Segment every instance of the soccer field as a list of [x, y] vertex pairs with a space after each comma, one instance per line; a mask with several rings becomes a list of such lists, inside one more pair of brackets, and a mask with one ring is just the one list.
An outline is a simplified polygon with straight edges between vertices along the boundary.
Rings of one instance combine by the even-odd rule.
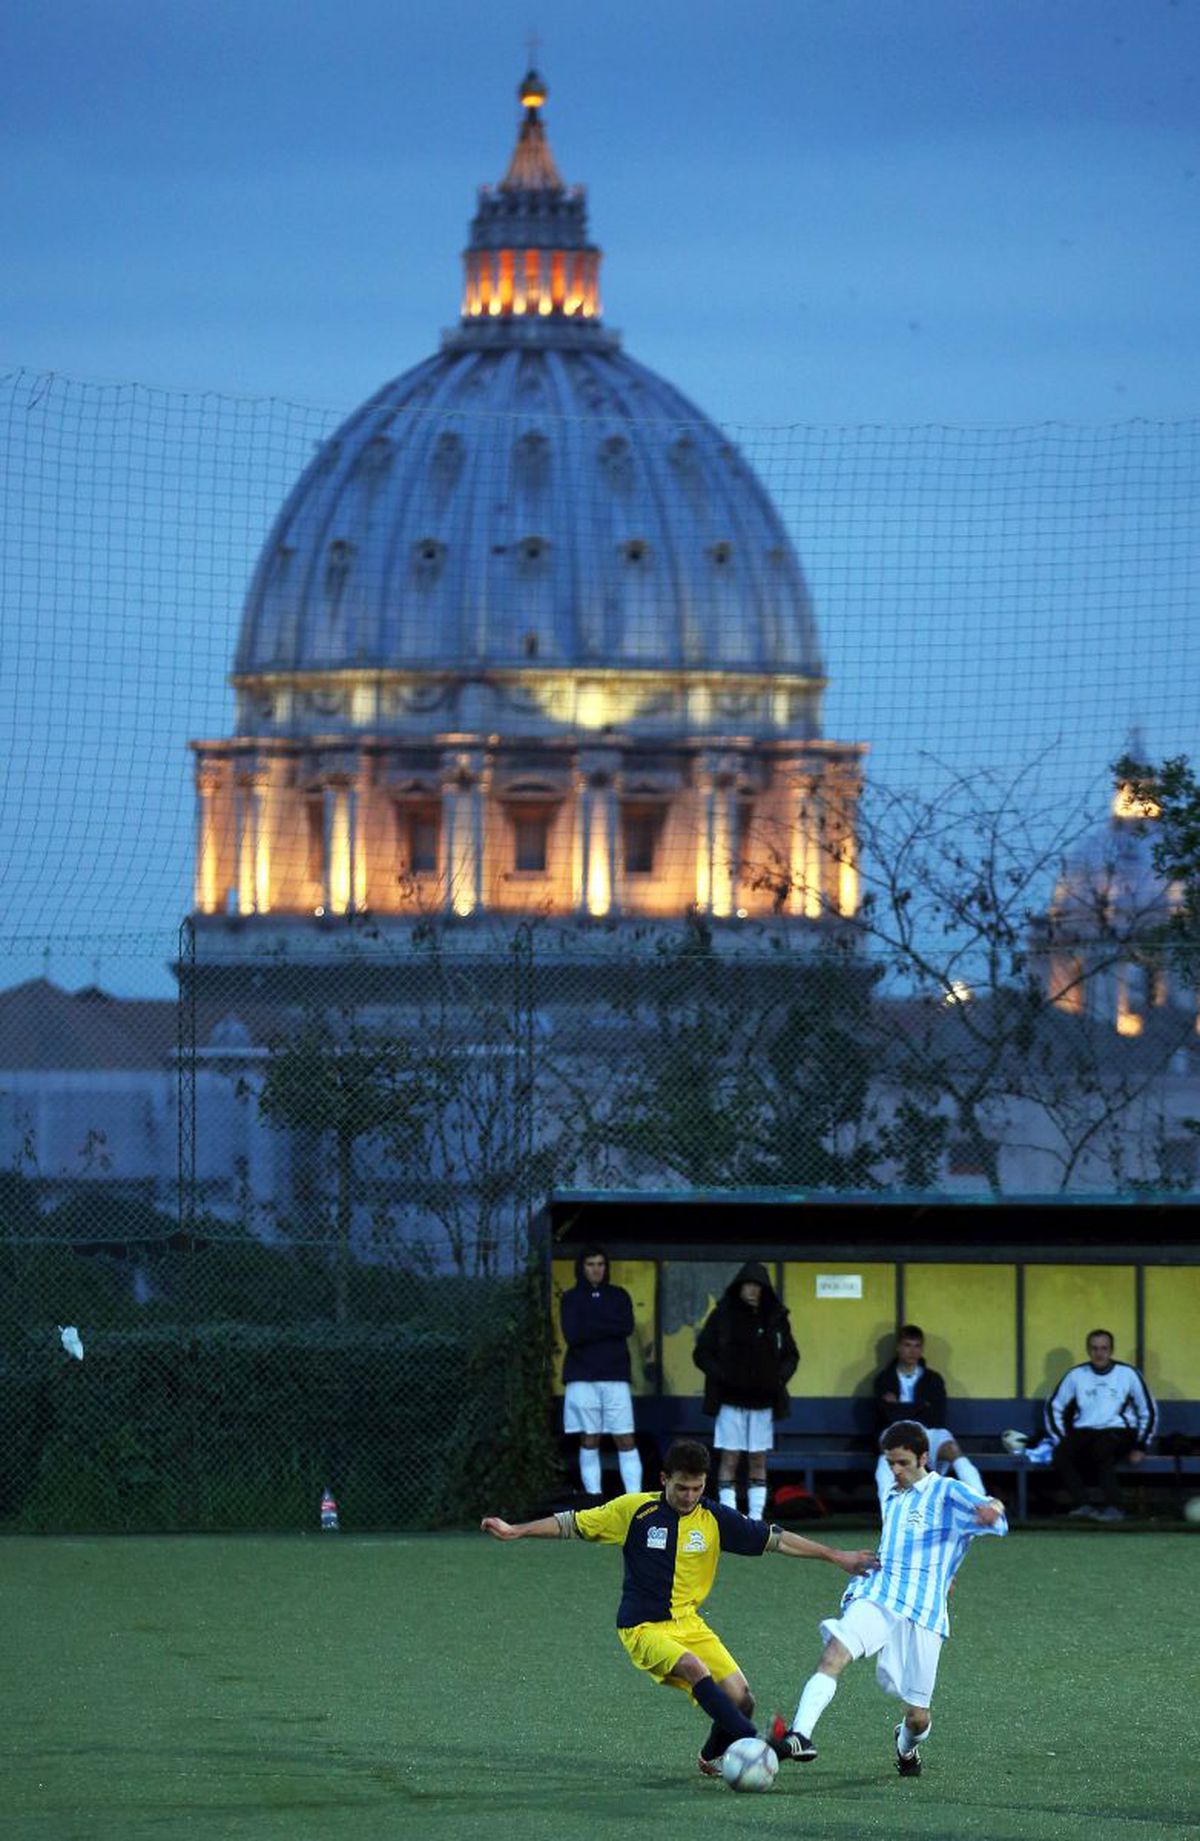
[[[504, 1547], [481, 1536], [0, 1540], [6, 1635], [0, 1726], [4, 1841], [380, 1840], [398, 1835], [530, 1841], [626, 1841], [636, 1831], [714, 1836], [1001, 1838], [1107, 1841], [1200, 1834], [1197, 1762], [1198, 1536], [1089, 1528], [981, 1543], [960, 1574], [922, 1779], [901, 1782], [890, 1767], [893, 1712], [866, 1663], [854, 1666], [819, 1730], [819, 1762], [784, 1768], [769, 1795], [736, 1797], [694, 1770], [705, 1721], [679, 1694], [653, 1687], [628, 1665], [611, 1629], [621, 1567], [617, 1551], [539, 1542]], [[768, 1556], [756, 1562], [727, 1557], [708, 1609], [760, 1696], [788, 1713], [817, 1653], [815, 1621], [837, 1603], [842, 1576], [826, 1566]]]

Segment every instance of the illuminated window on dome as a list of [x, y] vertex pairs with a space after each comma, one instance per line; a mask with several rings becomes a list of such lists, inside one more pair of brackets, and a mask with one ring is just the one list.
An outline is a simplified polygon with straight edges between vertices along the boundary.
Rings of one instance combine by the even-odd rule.
[[513, 862], [514, 870], [519, 873], [546, 873], [548, 858], [549, 814], [542, 810], [518, 810], [511, 815], [514, 845]]
[[655, 868], [656, 856], [664, 822], [664, 811], [660, 805], [631, 803], [623, 806], [621, 816], [623, 858], [625, 871], [629, 875], [653, 875]]
[[739, 879], [747, 880], [757, 867], [753, 859], [754, 840], [752, 834], [754, 807], [752, 799], [740, 796], [736, 802], [735, 819], [734, 856]]
[[323, 794], [318, 793], [307, 797], [305, 801], [307, 828], [306, 870], [309, 882], [323, 885], [326, 865], [326, 844], [324, 802]]
[[402, 870], [413, 876], [436, 874], [438, 870], [441, 827], [441, 810], [437, 800], [423, 801], [404, 801], [396, 806], [398, 845]]

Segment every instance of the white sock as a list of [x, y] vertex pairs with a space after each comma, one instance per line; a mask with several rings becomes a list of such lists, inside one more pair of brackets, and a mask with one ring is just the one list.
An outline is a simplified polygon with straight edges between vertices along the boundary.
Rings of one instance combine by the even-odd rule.
[[811, 1677], [802, 1690], [792, 1729], [810, 1738], [818, 1721], [837, 1691], [837, 1677], [818, 1672]]
[[952, 1467], [956, 1476], [965, 1482], [972, 1488], [986, 1496], [987, 1492], [981, 1474], [971, 1459], [961, 1454], [953, 1463]]
[[762, 1519], [765, 1511], [767, 1492], [765, 1484], [752, 1484], [748, 1488], [748, 1515], [754, 1519]]
[[719, 1489], [719, 1499], [722, 1505], [733, 1509], [737, 1508], [737, 1501], [736, 1484], [722, 1484]]
[[875, 1476], [876, 1487], [881, 1509], [885, 1499], [893, 1484], [893, 1479], [890, 1467], [882, 1454], [877, 1461]]
[[932, 1724], [931, 1720], [924, 1730], [918, 1734], [911, 1732], [906, 1719], [902, 1722], [897, 1741], [897, 1747], [901, 1754], [907, 1755], [928, 1738]]
[[618, 1450], [618, 1461], [623, 1485], [626, 1493], [639, 1493], [643, 1486], [643, 1471], [640, 1456], [636, 1448], [626, 1450]]
[[601, 1495], [601, 1463], [598, 1449], [580, 1447], [579, 1461], [582, 1484], [585, 1492], [590, 1495]]

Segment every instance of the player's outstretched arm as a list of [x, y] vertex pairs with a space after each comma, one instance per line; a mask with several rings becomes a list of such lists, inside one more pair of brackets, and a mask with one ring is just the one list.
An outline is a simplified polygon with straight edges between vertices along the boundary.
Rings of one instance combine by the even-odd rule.
[[488, 1516], [481, 1521], [481, 1531], [489, 1534], [498, 1539], [508, 1541], [529, 1537], [561, 1539], [562, 1528], [556, 1517], [550, 1516], [522, 1524], [511, 1524], [500, 1517]]
[[989, 1527], [1004, 1519], [1006, 1512], [1003, 1504], [998, 1498], [989, 1497], [979, 1504], [975, 1512], [975, 1519], [979, 1524]]
[[879, 1561], [872, 1550], [843, 1550], [832, 1548], [785, 1530], [780, 1530], [775, 1551], [794, 1557], [809, 1558], [828, 1561], [853, 1576], [866, 1575], [878, 1569]]

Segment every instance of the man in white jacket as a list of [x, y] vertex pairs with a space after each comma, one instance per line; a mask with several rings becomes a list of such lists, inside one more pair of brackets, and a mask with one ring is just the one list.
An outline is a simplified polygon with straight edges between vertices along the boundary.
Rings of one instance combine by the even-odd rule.
[[[1114, 1360], [1114, 1338], [1110, 1331], [1097, 1328], [1087, 1336], [1088, 1361], [1068, 1370], [1046, 1403], [1046, 1426], [1054, 1445], [1053, 1464], [1072, 1499], [1071, 1517], [1109, 1522], [1124, 1520], [1117, 1466], [1121, 1461], [1140, 1462], [1153, 1439], [1158, 1415], [1155, 1402], [1138, 1368]], [[1104, 1503], [1097, 1508], [1088, 1501], [1086, 1475], [1093, 1474]]]

